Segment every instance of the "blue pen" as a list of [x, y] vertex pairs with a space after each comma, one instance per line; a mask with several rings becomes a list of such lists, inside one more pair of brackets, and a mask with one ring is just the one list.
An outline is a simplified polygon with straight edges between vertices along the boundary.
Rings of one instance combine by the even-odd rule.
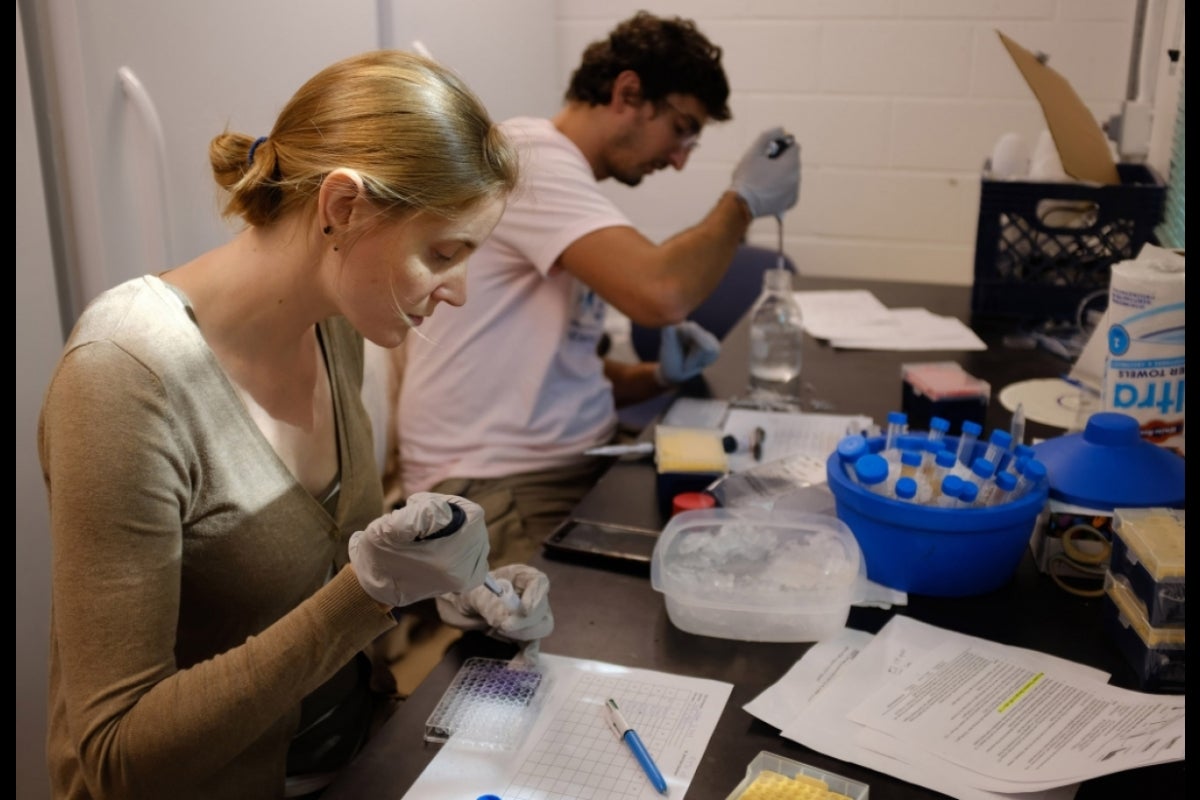
[[619, 740], [624, 741], [630, 748], [644, 771], [657, 791], [663, 794], [667, 794], [667, 784], [663, 776], [635, 730], [627, 723], [614, 700], [610, 698], [605, 702], [605, 709], [610, 727]]

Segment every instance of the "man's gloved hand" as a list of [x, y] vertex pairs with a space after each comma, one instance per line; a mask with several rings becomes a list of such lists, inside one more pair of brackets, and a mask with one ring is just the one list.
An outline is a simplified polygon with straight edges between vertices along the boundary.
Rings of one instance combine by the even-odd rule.
[[698, 375], [708, 366], [715, 362], [720, 352], [720, 341], [711, 333], [694, 321], [686, 321], [662, 328], [658, 365], [655, 374], [660, 385], [665, 386], [682, 383]]
[[749, 208], [752, 218], [770, 215], [781, 215], [795, 205], [798, 199], [800, 180], [800, 146], [796, 141], [774, 159], [767, 156], [767, 149], [772, 140], [786, 136], [783, 128], [777, 127], [763, 132], [745, 153], [735, 168], [730, 188], [744, 199]]
[[527, 662], [536, 660], [537, 642], [552, 632], [554, 623], [548, 600], [549, 578], [539, 570], [523, 564], [512, 564], [498, 568], [490, 573], [503, 591], [499, 597], [483, 585], [463, 592], [442, 594], [437, 600], [438, 613], [445, 623], [464, 630], [487, 630], [489, 634], [504, 639], [525, 644], [524, 657]]
[[480, 585], [487, 573], [489, 544], [483, 509], [462, 497], [423, 492], [411, 495], [404, 506], [371, 522], [364, 531], [354, 532], [349, 541], [349, 557], [361, 585], [373, 599], [396, 608], [447, 592], [467, 590]]

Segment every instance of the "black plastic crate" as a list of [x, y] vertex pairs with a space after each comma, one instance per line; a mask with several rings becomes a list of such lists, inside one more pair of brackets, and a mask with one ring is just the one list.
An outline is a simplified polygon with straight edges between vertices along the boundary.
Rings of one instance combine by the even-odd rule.
[[1135, 257], [1145, 243], [1153, 241], [1153, 230], [1163, 215], [1166, 187], [1149, 167], [1139, 164], [1117, 164], [1121, 185], [1101, 186], [1070, 183], [1035, 182], [982, 179], [980, 208], [976, 242], [972, 309], [973, 315], [1031, 320], [1074, 321], [1080, 302], [1092, 293], [1109, 288], [1112, 264]]

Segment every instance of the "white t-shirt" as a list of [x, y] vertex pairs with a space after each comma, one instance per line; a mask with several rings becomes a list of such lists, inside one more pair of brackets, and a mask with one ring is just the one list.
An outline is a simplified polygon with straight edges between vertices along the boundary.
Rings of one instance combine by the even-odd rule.
[[398, 409], [402, 478], [406, 492], [423, 491], [450, 477], [487, 478], [550, 469], [583, 461], [582, 451], [611, 437], [617, 423], [612, 391], [596, 351], [603, 329], [606, 304], [594, 291], [554, 264], [564, 249], [577, 239], [600, 228], [632, 225], [626, 215], [599, 192], [592, 170], [576, 146], [545, 119], [515, 118], [501, 126], [520, 151], [521, 181], [496, 229], [467, 263], [467, 302], [461, 309], [443, 305], [407, 341], [408, 350]]

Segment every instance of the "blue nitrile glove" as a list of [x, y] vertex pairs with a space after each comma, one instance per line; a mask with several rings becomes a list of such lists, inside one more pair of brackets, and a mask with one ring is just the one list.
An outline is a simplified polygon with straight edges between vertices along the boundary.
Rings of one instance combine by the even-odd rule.
[[354, 532], [349, 541], [349, 557], [360, 583], [368, 595], [377, 601], [397, 608], [448, 592], [464, 591], [481, 585], [487, 574], [489, 543], [482, 507], [468, 500], [455, 496], [422, 492], [411, 495], [404, 506], [371, 522], [364, 531]]
[[797, 203], [800, 184], [800, 147], [798, 141], [792, 144], [775, 158], [770, 158], [766, 152], [772, 140], [786, 136], [785, 131], [778, 126], [763, 132], [752, 144], [735, 167], [730, 188], [744, 199], [753, 218], [771, 215], [781, 215]]
[[720, 340], [693, 320], [662, 328], [658, 364], [655, 375], [660, 385], [665, 386], [682, 383], [698, 375], [708, 366], [715, 362], [720, 352]]

